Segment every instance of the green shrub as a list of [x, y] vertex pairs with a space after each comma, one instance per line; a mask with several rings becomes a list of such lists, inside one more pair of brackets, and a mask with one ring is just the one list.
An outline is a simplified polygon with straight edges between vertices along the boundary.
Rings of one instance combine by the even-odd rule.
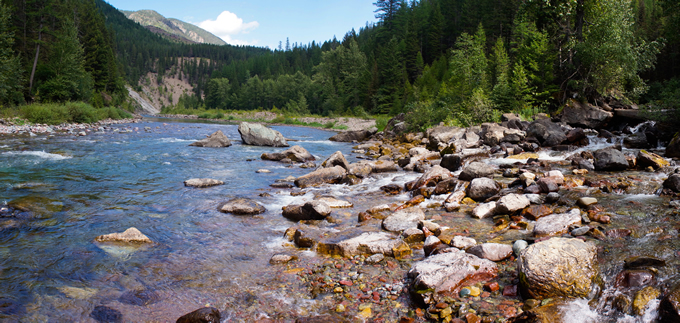
[[221, 112], [218, 112], [215, 116], [216, 119], [223, 119], [225, 115]]
[[198, 114], [198, 118], [206, 119], [210, 119], [212, 115], [211, 114], [207, 112], [203, 112], [203, 113]]
[[97, 110], [91, 106], [85, 103], [79, 102], [70, 102], [65, 104], [68, 110], [69, 116], [69, 122], [76, 123], [91, 123], [95, 122], [99, 120]]
[[332, 121], [330, 121], [323, 125], [324, 128], [329, 129], [333, 128], [335, 126], [336, 122]]
[[270, 122], [272, 123], [284, 123], [286, 119], [284, 116], [280, 115], [279, 115]]

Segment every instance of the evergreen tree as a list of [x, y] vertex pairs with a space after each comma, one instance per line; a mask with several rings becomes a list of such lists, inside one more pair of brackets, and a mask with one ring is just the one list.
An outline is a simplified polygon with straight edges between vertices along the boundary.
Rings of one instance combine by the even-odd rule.
[[20, 91], [22, 82], [21, 70], [19, 57], [14, 52], [12, 48], [14, 40], [14, 35], [10, 30], [10, 13], [9, 8], [0, 3], [0, 105], [7, 104], [15, 104], [22, 100]]

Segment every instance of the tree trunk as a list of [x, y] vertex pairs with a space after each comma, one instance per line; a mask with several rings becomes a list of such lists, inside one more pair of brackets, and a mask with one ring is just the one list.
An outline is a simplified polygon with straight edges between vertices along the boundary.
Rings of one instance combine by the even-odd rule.
[[31, 92], [32, 94], [32, 89], [34, 77], [36, 69], [39, 56], [41, 38], [42, 34], [43, 23], [41, 17], [41, 22], [39, 28], [38, 35], [38, 39], [36, 47], [36, 52], [33, 65], [32, 70], [29, 81], [29, 96]]

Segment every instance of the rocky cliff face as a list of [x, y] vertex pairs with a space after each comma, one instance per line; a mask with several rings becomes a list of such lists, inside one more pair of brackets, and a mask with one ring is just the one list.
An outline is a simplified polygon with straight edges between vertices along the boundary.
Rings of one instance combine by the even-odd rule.
[[172, 18], [166, 18], [155, 11], [151, 10], [128, 11], [122, 10], [120, 11], [125, 14], [127, 18], [136, 22], [153, 32], [177, 41], [192, 43], [202, 43], [218, 45], [227, 45], [223, 40], [209, 32], [195, 25]]

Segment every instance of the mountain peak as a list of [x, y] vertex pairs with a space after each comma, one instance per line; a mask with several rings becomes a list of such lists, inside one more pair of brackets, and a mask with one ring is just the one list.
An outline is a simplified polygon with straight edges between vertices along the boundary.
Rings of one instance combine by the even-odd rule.
[[201, 43], [219, 45], [226, 45], [226, 42], [213, 34], [195, 25], [173, 18], [167, 18], [152, 9], [134, 11], [120, 10], [127, 18], [136, 22], [153, 32], [176, 41], [188, 43]]

